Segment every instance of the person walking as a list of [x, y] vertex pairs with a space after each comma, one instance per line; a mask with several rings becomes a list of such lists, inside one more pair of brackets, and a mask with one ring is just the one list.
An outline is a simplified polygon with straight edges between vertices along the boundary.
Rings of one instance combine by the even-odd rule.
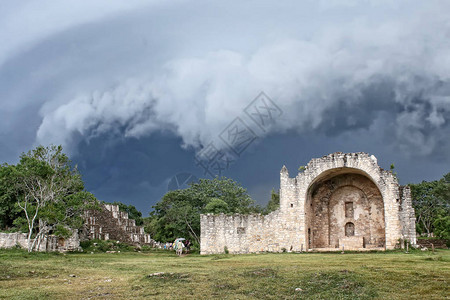
[[179, 256], [181, 256], [183, 251], [183, 249], [185, 246], [181, 240], [177, 240], [176, 242], [175, 240], [175, 244], [174, 249], [176, 250], [176, 254]]
[[191, 242], [188, 240], [185, 241], [186, 245], [186, 253], [189, 253], [190, 251]]

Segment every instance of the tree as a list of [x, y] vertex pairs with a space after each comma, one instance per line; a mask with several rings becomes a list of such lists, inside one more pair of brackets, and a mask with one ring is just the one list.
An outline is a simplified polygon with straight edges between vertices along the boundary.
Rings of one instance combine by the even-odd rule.
[[442, 239], [450, 239], [450, 216], [447, 211], [446, 213], [444, 210], [441, 210], [436, 218], [433, 223], [435, 236]]
[[172, 240], [177, 237], [188, 237], [200, 244], [200, 214], [207, 213], [244, 213], [259, 212], [258, 206], [254, 206], [254, 202], [247, 193], [246, 189], [233, 180], [228, 178], [223, 177], [212, 179], [201, 179], [195, 183], [191, 183], [188, 189], [171, 191], [164, 195], [162, 199], [154, 206], [149, 218], [145, 218], [145, 230], [152, 235], [154, 239], [164, 242]]
[[147, 232], [151, 234], [155, 240], [166, 242], [174, 239], [177, 237], [190, 237], [198, 242], [199, 242], [200, 223], [200, 213], [202, 213], [202, 204], [194, 198], [192, 198], [192, 194], [183, 190], [174, 190], [176, 191], [171, 191], [164, 195], [162, 199], [153, 208], [155, 209], [150, 214], [150, 218], [146, 223]]
[[18, 204], [24, 215], [16, 219], [14, 224], [26, 226], [28, 232], [27, 239], [29, 252], [39, 248], [43, 238], [50, 233], [68, 237], [71, 233], [68, 228], [79, 228], [83, 225], [82, 215], [85, 209], [95, 208], [97, 201], [93, 195], [85, 191], [81, 177], [76, 168], [71, 168], [69, 159], [62, 151], [62, 146], [52, 146], [46, 147], [40, 146], [33, 150], [21, 155], [20, 161], [16, 166], [12, 166], [11, 176], [9, 177], [10, 183], [15, 189]]
[[276, 190], [272, 189], [271, 194], [271, 198], [268, 203], [264, 210], [264, 213], [267, 214], [276, 210], [279, 209], [280, 205], [280, 201], [279, 194], [274, 191]]
[[[448, 216], [450, 213], [450, 172], [449, 174], [444, 175], [442, 179], [430, 182], [424, 181], [418, 184], [410, 184], [412, 195], [413, 205], [415, 209], [416, 217], [416, 228], [419, 233], [425, 233], [430, 237], [437, 225], [439, 229], [442, 224], [446, 224], [445, 220], [436, 223], [437, 219], [443, 218], [439, 216]], [[440, 232], [445, 232], [445, 230], [440, 229]]]
[[14, 220], [18, 218], [21, 212], [20, 208], [17, 204], [17, 196], [13, 185], [10, 179], [14, 170], [13, 167], [5, 164], [6, 165], [0, 165], [0, 230], [10, 230], [14, 228]]
[[218, 214], [223, 213], [227, 213], [229, 210], [228, 204], [224, 201], [221, 199], [217, 198], [213, 198], [206, 204], [205, 208], [205, 212], [208, 213]]
[[188, 189], [184, 190], [193, 198], [197, 199], [197, 204], [201, 206], [202, 210], [207, 203], [213, 198], [221, 199], [227, 203], [228, 207], [228, 213], [243, 213], [241, 214], [249, 213], [254, 211], [254, 200], [248, 195], [247, 190], [235, 181], [229, 178], [224, 177], [220, 178], [211, 179], [201, 179], [197, 182], [192, 183]]

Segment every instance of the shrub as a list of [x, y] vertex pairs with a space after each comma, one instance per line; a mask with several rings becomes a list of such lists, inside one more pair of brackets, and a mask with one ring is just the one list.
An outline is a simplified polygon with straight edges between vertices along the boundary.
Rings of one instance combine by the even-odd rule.
[[127, 244], [112, 240], [106, 240], [108, 241], [95, 239], [93, 240], [89, 240], [80, 242], [80, 246], [81, 246], [84, 252], [95, 252], [118, 251], [125, 252], [128, 251], [133, 251], [134, 247]]

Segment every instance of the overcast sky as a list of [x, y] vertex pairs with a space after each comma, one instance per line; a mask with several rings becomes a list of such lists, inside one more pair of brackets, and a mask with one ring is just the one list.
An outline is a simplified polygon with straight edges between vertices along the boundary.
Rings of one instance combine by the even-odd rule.
[[294, 178], [300, 165], [304, 165], [312, 158], [335, 152], [367, 152], [376, 156], [381, 167], [387, 168], [394, 162], [401, 184], [438, 179], [450, 169], [450, 1], [191, 1], [49, 1], [0, 1], [0, 162], [16, 163], [19, 154], [41, 144], [61, 144], [81, 171], [88, 190], [105, 202], [119, 201], [134, 205], [146, 215], [167, 190], [171, 178], [180, 173], [192, 174], [197, 177], [228, 176], [242, 183], [259, 204], [266, 204], [271, 188], [279, 189], [279, 172], [284, 163]]

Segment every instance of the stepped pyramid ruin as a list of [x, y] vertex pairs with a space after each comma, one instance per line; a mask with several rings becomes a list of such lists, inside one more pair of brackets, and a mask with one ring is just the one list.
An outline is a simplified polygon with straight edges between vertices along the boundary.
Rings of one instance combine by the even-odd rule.
[[87, 239], [114, 240], [126, 243], [135, 244], [151, 244], [152, 242], [150, 235], [145, 233], [143, 226], [136, 226], [134, 219], [128, 219], [128, 213], [119, 211], [119, 205], [103, 204], [100, 210], [90, 210], [85, 212], [85, 216], [87, 231]]

